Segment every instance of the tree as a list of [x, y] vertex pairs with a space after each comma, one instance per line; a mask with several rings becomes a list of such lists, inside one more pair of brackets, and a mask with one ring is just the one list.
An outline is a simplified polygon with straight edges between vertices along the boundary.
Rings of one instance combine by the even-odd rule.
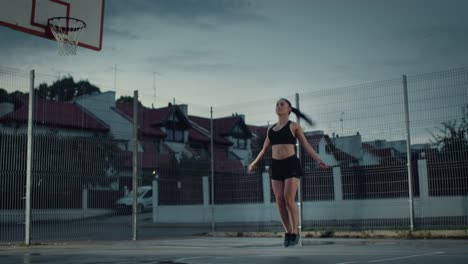
[[[131, 96], [122, 96], [117, 100], [117, 104], [133, 104], [134, 98]], [[138, 103], [141, 107], [142, 105], [140, 101], [139, 100]]]
[[461, 162], [465, 165], [468, 160], [468, 105], [463, 108], [461, 120], [457, 120], [447, 121], [442, 123], [442, 128], [438, 128], [441, 133], [437, 135], [432, 133], [433, 139], [431, 142], [438, 150], [437, 152], [432, 154], [429, 158], [435, 161], [444, 162]]
[[9, 96], [8, 92], [2, 88], [0, 88], [0, 103], [7, 102], [8, 102]]
[[49, 100], [64, 101], [68, 101], [72, 100], [77, 97], [88, 94], [101, 93], [100, 89], [96, 86], [92, 84], [87, 80], [81, 80], [77, 82], [74, 81], [73, 77], [68, 76], [56, 81], [50, 86], [45, 83], [41, 83], [37, 89], [37, 96], [44, 99]]
[[14, 103], [16, 99], [25, 95], [25, 93], [18, 91], [13, 92], [9, 94], [5, 89], [0, 88], [0, 103], [8, 102], [9, 103]]
[[441, 152], [468, 152], [468, 105], [462, 108], [462, 116], [460, 120], [455, 120], [447, 121], [442, 123], [442, 128], [438, 128], [441, 134], [437, 135], [433, 134], [432, 133], [433, 139], [431, 143], [435, 145]]

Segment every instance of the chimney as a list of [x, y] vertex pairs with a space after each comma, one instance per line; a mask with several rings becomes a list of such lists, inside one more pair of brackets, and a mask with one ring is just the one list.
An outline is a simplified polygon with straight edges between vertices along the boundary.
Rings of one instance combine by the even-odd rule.
[[186, 104], [182, 104], [178, 105], [179, 109], [183, 112], [186, 117], [188, 117], [188, 105]]

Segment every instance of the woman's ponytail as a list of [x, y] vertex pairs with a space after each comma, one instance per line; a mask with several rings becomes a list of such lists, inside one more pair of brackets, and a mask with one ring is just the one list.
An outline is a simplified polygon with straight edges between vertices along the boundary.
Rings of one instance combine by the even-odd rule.
[[316, 124], [307, 116], [301, 112], [297, 109], [293, 107], [292, 106], [290, 101], [284, 98], [279, 99], [282, 100], [284, 100], [291, 108], [293, 113], [299, 118], [305, 120], [308, 125], [313, 126]]
[[315, 125], [313, 121], [307, 116], [299, 111], [299, 110], [293, 107], [291, 107], [292, 111], [295, 115], [301, 119], [303, 119], [308, 125], [313, 126]]

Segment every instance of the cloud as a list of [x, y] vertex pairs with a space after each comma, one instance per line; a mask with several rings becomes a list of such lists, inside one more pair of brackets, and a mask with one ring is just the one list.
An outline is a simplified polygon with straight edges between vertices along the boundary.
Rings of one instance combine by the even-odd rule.
[[179, 50], [167, 55], [157, 56], [152, 58], [153, 61], [161, 63], [168, 63], [184, 61], [184, 62], [189, 61], [197, 61], [203, 59], [204, 59], [213, 55], [213, 53], [207, 51], [195, 50], [183, 49], [185, 50]]
[[106, 26], [104, 31], [105, 37], [106, 38], [112, 38], [114, 37], [120, 39], [135, 40], [139, 40], [143, 38], [135, 34], [128, 30], [117, 29], [113, 27], [107, 26]]
[[422, 25], [416, 28], [406, 30], [402, 30], [392, 35], [392, 38], [386, 41], [386, 52], [380, 53], [370, 59], [366, 59], [363, 63], [373, 66], [373, 68], [381, 68], [401, 71], [411, 69], [417, 69], [421, 70], [433, 65], [452, 65], [448, 67], [458, 67], [461, 62], [468, 60], [468, 52], [466, 48], [468, 45], [468, 27], [464, 25]]
[[225, 62], [225, 60], [219, 58], [213, 53], [206, 51], [185, 49], [172, 52], [171, 54], [159, 56], [152, 57], [148, 59], [148, 63], [158, 65], [158, 68], [163, 68], [182, 71], [189, 72], [204, 72], [223, 71], [235, 69], [236, 67], [234, 64]]
[[414, 29], [403, 33], [400, 37], [402, 40], [412, 44], [419, 50], [427, 55], [457, 56], [461, 54], [466, 54], [466, 48], [468, 45], [468, 26], [461, 24], [456, 25], [442, 25], [426, 26]]
[[53, 45], [50, 40], [40, 37], [26, 33], [18, 31], [8, 28], [0, 26], [0, 34], [2, 38], [2, 41], [0, 41], [0, 49], [5, 50], [14, 50], [22, 48], [34, 50], [36, 53], [38, 49], [39, 50], [45, 50], [45, 49], [49, 50]]
[[171, 23], [183, 23], [185, 26], [190, 25], [195, 26], [210, 27], [219, 25], [219, 23], [248, 22], [257, 22], [266, 21], [266, 18], [254, 12], [254, 8], [250, 2], [246, 0], [153, 0], [145, 0], [133, 1], [130, 6], [126, 0], [115, 0], [106, 7], [106, 15], [112, 19], [122, 17], [141, 17], [148, 16], [166, 20]]

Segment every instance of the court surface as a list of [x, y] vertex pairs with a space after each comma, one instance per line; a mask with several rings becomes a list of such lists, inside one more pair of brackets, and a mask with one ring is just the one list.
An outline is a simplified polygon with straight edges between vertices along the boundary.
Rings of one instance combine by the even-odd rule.
[[182, 238], [111, 242], [105, 241], [50, 243], [28, 247], [10, 246], [0, 246], [0, 263], [105, 263], [128, 264], [132, 263], [161, 264], [192, 264], [202, 264], [216, 263], [223, 264], [241, 263], [245, 264], [280, 263], [331, 263], [335, 264], [374, 263], [442, 263], [447, 264], [468, 263], [468, 240], [415, 240], [359, 239], [303, 239], [303, 246], [294, 248], [283, 248], [281, 238], [245, 238], [205, 237], [188, 237]]

